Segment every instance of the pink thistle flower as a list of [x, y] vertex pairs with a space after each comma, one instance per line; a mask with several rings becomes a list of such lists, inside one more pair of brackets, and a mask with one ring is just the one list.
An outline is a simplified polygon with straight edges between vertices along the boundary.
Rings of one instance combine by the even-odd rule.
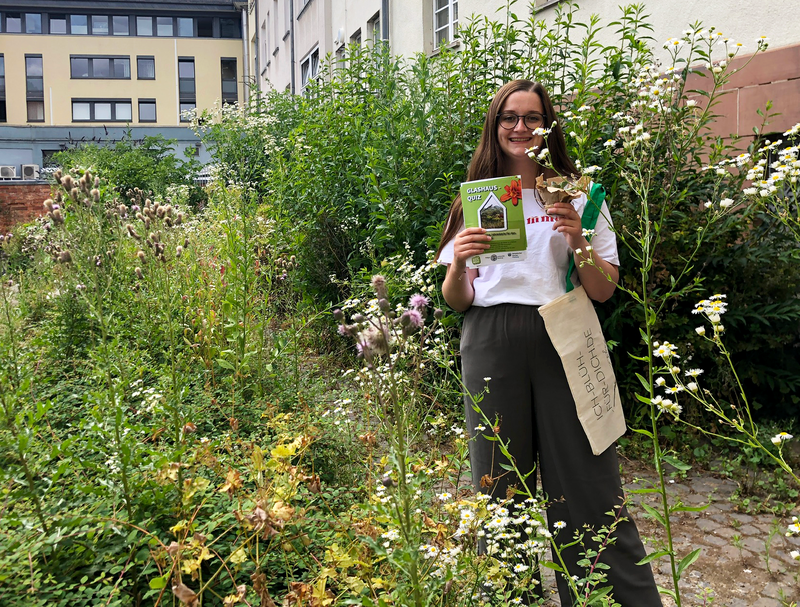
[[409, 303], [410, 307], [420, 311], [425, 309], [429, 305], [430, 301], [428, 298], [421, 294], [418, 293], [411, 296]]

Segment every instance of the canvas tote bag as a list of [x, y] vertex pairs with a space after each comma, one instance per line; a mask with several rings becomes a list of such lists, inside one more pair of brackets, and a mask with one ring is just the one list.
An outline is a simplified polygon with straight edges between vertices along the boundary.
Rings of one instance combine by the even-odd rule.
[[[582, 286], [573, 289], [571, 278], [575, 260], [571, 257], [567, 278], [567, 293], [538, 308], [548, 334], [561, 360], [576, 406], [578, 416], [594, 454], [599, 456], [627, 430], [613, 368], [601, 327], [593, 305]], [[589, 230], [595, 227], [605, 192], [601, 184], [593, 184], [582, 218], [582, 227]]]

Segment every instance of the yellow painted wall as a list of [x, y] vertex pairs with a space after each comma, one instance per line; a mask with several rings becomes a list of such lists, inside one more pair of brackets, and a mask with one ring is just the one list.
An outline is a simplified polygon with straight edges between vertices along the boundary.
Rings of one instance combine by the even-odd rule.
[[[138, 99], [156, 99], [157, 122], [140, 123], [146, 125], [179, 126], [177, 57], [195, 57], [196, 100], [198, 109], [210, 108], [221, 99], [221, 58], [237, 58], [238, 100], [244, 101], [242, 41], [235, 39], [130, 37], [108, 36], [28, 35], [0, 35], [0, 52], [5, 57], [7, 125], [95, 125], [99, 123], [72, 122], [71, 99], [76, 98], [113, 98], [132, 99], [133, 125], [138, 124]], [[95, 79], [70, 79], [70, 55], [104, 55], [131, 56], [131, 80]], [[45, 123], [27, 123], [25, 54], [41, 54], [43, 58]], [[156, 80], [137, 80], [136, 55], [155, 56]], [[118, 127], [123, 123], [107, 123]]]

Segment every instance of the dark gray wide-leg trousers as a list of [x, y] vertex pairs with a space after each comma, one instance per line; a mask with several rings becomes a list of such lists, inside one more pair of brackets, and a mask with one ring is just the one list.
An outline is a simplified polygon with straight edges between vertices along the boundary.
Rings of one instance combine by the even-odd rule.
[[[488, 386], [488, 391], [479, 405], [490, 421], [499, 418], [500, 436], [510, 442], [509, 448], [521, 473], [530, 472], [536, 464], [549, 505], [547, 515], [551, 532], [555, 533], [554, 522], [564, 521], [567, 526], [558, 531], [558, 543], [570, 543], [576, 530], [587, 524], [596, 530], [614, 520], [606, 514], [624, 501], [614, 445], [598, 457], [593, 454], [578, 417], [561, 362], [548, 336], [536, 306], [504, 304], [490, 307], [473, 307], [466, 313], [461, 342], [463, 380], [471, 394], [479, 394]], [[635, 565], [646, 554], [634, 523], [629, 520], [617, 526], [615, 544], [606, 550], [600, 559], [611, 567], [607, 572], [614, 598], [624, 607], [662, 607], [650, 565]], [[518, 478], [500, 467], [506, 461], [494, 442], [485, 440], [474, 428], [484, 423], [465, 395], [467, 430], [470, 436], [479, 435], [469, 444], [473, 483], [478, 491], [489, 492], [496, 497], [505, 498], [507, 488], [518, 483]], [[580, 547], [576, 546], [561, 553], [572, 575], [586, 575], [575, 564], [580, 558]], [[559, 573], [557, 580], [562, 606], [571, 606], [573, 602], [567, 583]], [[490, 475], [496, 482], [489, 488], [480, 486], [483, 475]], [[534, 491], [535, 474], [526, 480], [529, 488]], [[597, 548], [586, 535], [588, 547]]]

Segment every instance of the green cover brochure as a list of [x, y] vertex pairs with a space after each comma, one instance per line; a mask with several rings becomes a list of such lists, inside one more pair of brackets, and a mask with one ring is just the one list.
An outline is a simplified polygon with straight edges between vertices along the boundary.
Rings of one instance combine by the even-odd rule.
[[492, 238], [490, 246], [483, 254], [472, 257], [467, 263], [467, 267], [474, 268], [503, 263], [526, 260], [527, 242], [522, 200], [521, 176], [517, 175], [462, 183], [460, 191], [464, 217], [465, 227], [483, 227]]

